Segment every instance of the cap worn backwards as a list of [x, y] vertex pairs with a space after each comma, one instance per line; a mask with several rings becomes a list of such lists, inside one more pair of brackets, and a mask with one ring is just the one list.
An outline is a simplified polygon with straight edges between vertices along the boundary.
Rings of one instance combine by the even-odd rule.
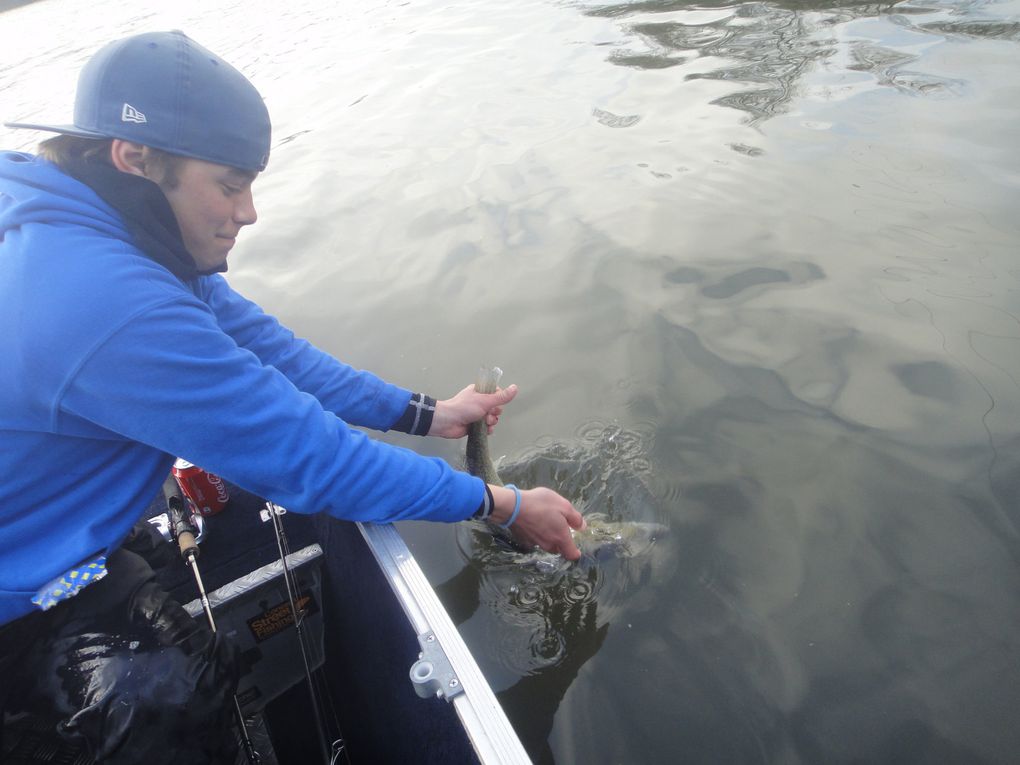
[[39, 129], [88, 138], [119, 138], [173, 153], [251, 171], [262, 171], [268, 162], [271, 128], [268, 111], [258, 91], [239, 71], [177, 30], [170, 32], [146, 33], [118, 40], [103, 47], [84, 66], [78, 78], [73, 125], [49, 125], [26, 123], [6, 123], [11, 127]]

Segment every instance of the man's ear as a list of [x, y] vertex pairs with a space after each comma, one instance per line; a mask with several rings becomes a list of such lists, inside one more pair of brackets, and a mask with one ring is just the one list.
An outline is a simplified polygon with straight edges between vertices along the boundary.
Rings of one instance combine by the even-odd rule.
[[114, 167], [119, 171], [144, 177], [148, 177], [146, 170], [146, 153], [144, 145], [120, 139], [113, 139], [111, 146], [111, 161]]

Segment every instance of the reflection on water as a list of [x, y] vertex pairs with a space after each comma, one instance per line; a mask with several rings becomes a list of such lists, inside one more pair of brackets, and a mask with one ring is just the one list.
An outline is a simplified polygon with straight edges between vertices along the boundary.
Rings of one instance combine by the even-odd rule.
[[753, 123], [781, 112], [795, 94], [798, 79], [814, 63], [833, 54], [836, 41], [824, 33], [826, 27], [852, 17], [874, 15], [892, 7], [892, 3], [754, 2], [743, 4], [667, 2], [642, 2], [601, 5], [585, 11], [590, 15], [620, 19], [627, 33], [643, 44], [645, 50], [613, 50], [608, 59], [615, 64], [643, 69], [658, 69], [687, 65], [676, 75], [691, 79], [704, 78], [738, 82], [745, 85], [711, 102], [748, 112]]
[[[631, 43], [610, 53], [608, 60], [618, 65], [643, 69], [683, 68], [675, 74], [686, 79], [718, 79], [742, 85], [712, 102], [748, 112], [751, 125], [782, 112], [798, 92], [798, 83], [808, 71], [839, 55], [840, 39], [833, 31], [855, 19], [886, 15], [905, 28], [928, 34], [969, 35], [1000, 39], [1020, 40], [1020, 26], [1015, 22], [964, 20], [927, 21], [915, 25], [909, 17], [937, 13], [940, 3], [874, 2], [710, 2], [700, 3], [663, 1], [598, 4], [585, 10], [586, 15], [618, 19]], [[905, 68], [919, 57], [915, 54], [878, 46], [863, 41], [850, 41], [850, 54], [856, 62], [847, 68], [873, 73], [879, 83], [921, 95], [948, 95], [960, 91], [962, 81]], [[952, 14], [962, 9], [942, 4]], [[970, 12], [984, 3], [968, 3]], [[635, 50], [634, 43], [640, 43], [643, 49]]]
[[936, 33], [945, 34], [971, 36], [984, 38], [1020, 41], [1020, 22], [972, 21], [946, 21], [944, 22], [932, 22], [921, 25], [922, 29]]
[[[228, 274], [235, 286], [340, 358], [413, 388], [444, 396], [467, 384], [460, 372], [494, 356], [521, 388], [493, 438], [508, 481], [558, 486], [591, 512], [668, 526], [646, 550], [561, 567], [491, 545], [467, 526], [409, 525], [402, 528], [536, 760], [543, 762], [1012, 763], [1020, 746], [1014, 715], [1020, 699], [1020, 281], [1019, 4], [1014, 0], [599, 2], [592, 0], [330, 3], [193, 2], [120, 4], [101, 0], [79, 15], [47, 1], [4, 12], [0, 33], [2, 117], [63, 121], [76, 66], [108, 36], [151, 28], [182, 28], [253, 76], [267, 98], [277, 136], [269, 169], [256, 185], [261, 222], [241, 237]], [[459, 445], [385, 436], [456, 463]], [[24, 149], [36, 137], [0, 130], [5, 146]]]

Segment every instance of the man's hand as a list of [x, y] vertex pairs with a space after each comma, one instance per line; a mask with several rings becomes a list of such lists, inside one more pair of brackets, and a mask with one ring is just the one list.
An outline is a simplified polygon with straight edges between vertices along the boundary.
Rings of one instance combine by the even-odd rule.
[[[586, 526], [583, 517], [566, 499], [551, 489], [541, 487], [529, 490], [521, 490], [521, 506], [519, 514], [509, 530], [517, 541], [526, 546], [537, 546], [548, 552], [559, 554], [568, 560], [577, 560], [582, 556], [573, 539], [571, 528], [581, 530]], [[505, 523], [512, 513], [516, 498], [512, 489], [490, 485], [495, 503], [490, 520], [495, 523]]]
[[516, 395], [518, 390], [516, 385], [511, 385], [506, 388], [497, 388], [496, 392], [489, 394], [482, 394], [475, 391], [474, 385], [469, 385], [450, 399], [438, 401], [428, 435], [449, 438], [461, 438], [467, 434], [469, 425], [484, 418], [488, 433], [492, 433], [505, 404], [509, 403]]

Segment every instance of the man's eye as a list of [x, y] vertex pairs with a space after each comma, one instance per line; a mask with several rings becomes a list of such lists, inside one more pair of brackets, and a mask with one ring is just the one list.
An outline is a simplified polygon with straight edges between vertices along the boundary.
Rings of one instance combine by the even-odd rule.
[[242, 188], [233, 186], [226, 184], [222, 184], [224, 191], [228, 194], [239, 194]]

